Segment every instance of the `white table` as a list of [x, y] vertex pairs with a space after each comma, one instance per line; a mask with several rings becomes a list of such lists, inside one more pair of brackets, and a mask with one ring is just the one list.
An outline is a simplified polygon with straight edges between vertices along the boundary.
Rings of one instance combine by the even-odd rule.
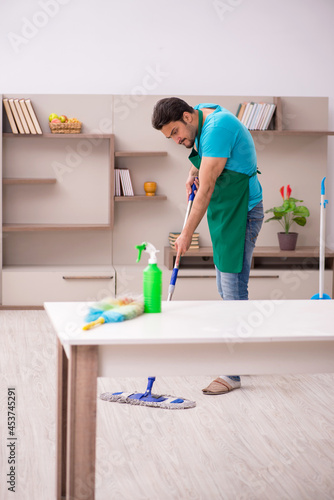
[[83, 331], [84, 319], [89, 303], [45, 303], [45, 309], [58, 335], [58, 426], [57, 449], [57, 498], [77, 499], [84, 489], [89, 499], [94, 499], [97, 377], [102, 376], [201, 375], [238, 374], [317, 373], [334, 371], [334, 301], [220, 301], [186, 301], [164, 302], [161, 314], [147, 314], [133, 320], [115, 324], [109, 324], [87, 331]]

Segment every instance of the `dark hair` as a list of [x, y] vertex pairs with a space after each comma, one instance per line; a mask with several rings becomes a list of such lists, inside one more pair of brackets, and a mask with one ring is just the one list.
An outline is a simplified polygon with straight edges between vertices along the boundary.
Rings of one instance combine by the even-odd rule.
[[161, 99], [157, 102], [154, 108], [152, 118], [152, 125], [156, 130], [161, 130], [163, 126], [173, 121], [183, 121], [183, 113], [185, 112], [194, 113], [194, 109], [182, 99], [175, 97]]

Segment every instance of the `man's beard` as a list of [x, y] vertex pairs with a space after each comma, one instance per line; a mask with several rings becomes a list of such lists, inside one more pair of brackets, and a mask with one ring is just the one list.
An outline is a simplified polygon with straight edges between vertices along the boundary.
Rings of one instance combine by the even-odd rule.
[[[190, 138], [186, 138], [180, 143], [183, 145], [188, 149], [190, 149], [194, 147], [197, 130], [192, 130], [192, 128], [188, 126], [189, 127], [187, 127], [190, 132]], [[184, 141], [188, 141], [191, 143], [188, 145], [184, 144]]]
[[183, 145], [188, 149], [189, 149], [193, 148], [195, 141], [193, 140], [187, 139], [190, 140], [190, 144], [188, 145], [181, 143]]

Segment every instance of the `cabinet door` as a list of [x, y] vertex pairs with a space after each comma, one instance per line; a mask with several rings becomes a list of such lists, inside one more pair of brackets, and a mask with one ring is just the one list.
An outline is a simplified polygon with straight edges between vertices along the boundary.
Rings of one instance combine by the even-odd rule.
[[216, 277], [207, 275], [201, 276], [184, 276], [180, 275], [177, 280], [177, 281], [173, 297], [173, 300], [219, 300], [220, 296], [217, 289], [216, 282]]
[[[179, 271], [172, 300], [219, 300], [220, 297], [217, 290], [214, 270], [195, 270], [181, 269]], [[141, 295], [143, 292], [143, 271], [146, 266], [125, 266], [115, 265], [116, 277], [116, 293], [118, 297], [124, 295]], [[172, 273], [166, 266], [159, 266], [163, 273], [162, 300], [167, 300], [169, 284]]]
[[73, 271], [66, 269], [67, 270], [47, 271], [34, 271], [4, 270], [2, 274], [3, 300], [3, 305], [8, 306], [41, 306], [46, 301], [97, 301], [107, 296], [115, 296], [115, 275], [114, 270], [101, 272], [93, 271], [86, 272], [82, 271]]
[[218, 293], [216, 282], [216, 273], [214, 269], [180, 269], [179, 271], [174, 293], [173, 300], [219, 300], [220, 296]]
[[[312, 270], [303, 270], [291, 269], [289, 270], [265, 270], [252, 270], [250, 275], [249, 286], [249, 299], [254, 300], [261, 300], [270, 299], [275, 300], [286, 299], [310, 299], [315, 294], [319, 292], [319, 272]], [[331, 296], [332, 290], [333, 270], [325, 270], [325, 293]]]

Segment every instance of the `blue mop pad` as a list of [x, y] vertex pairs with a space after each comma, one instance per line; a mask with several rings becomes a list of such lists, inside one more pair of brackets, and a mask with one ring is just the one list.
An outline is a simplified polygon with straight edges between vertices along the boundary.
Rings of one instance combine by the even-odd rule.
[[107, 392], [100, 395], [100, 399], [111, 402], [125, 403], [127, 404], [138, 405], [168, 409], [186, 409], [196, 407], [196, 402], [192, 401], [186, 399], [168, 395], [160, 395], [152, 394], [151, 392], [155, 377], [148, 377], [148, 383], [146, 393], [139, 393], [135, 392], [131, 393], [118, 392], [114, 393]]

